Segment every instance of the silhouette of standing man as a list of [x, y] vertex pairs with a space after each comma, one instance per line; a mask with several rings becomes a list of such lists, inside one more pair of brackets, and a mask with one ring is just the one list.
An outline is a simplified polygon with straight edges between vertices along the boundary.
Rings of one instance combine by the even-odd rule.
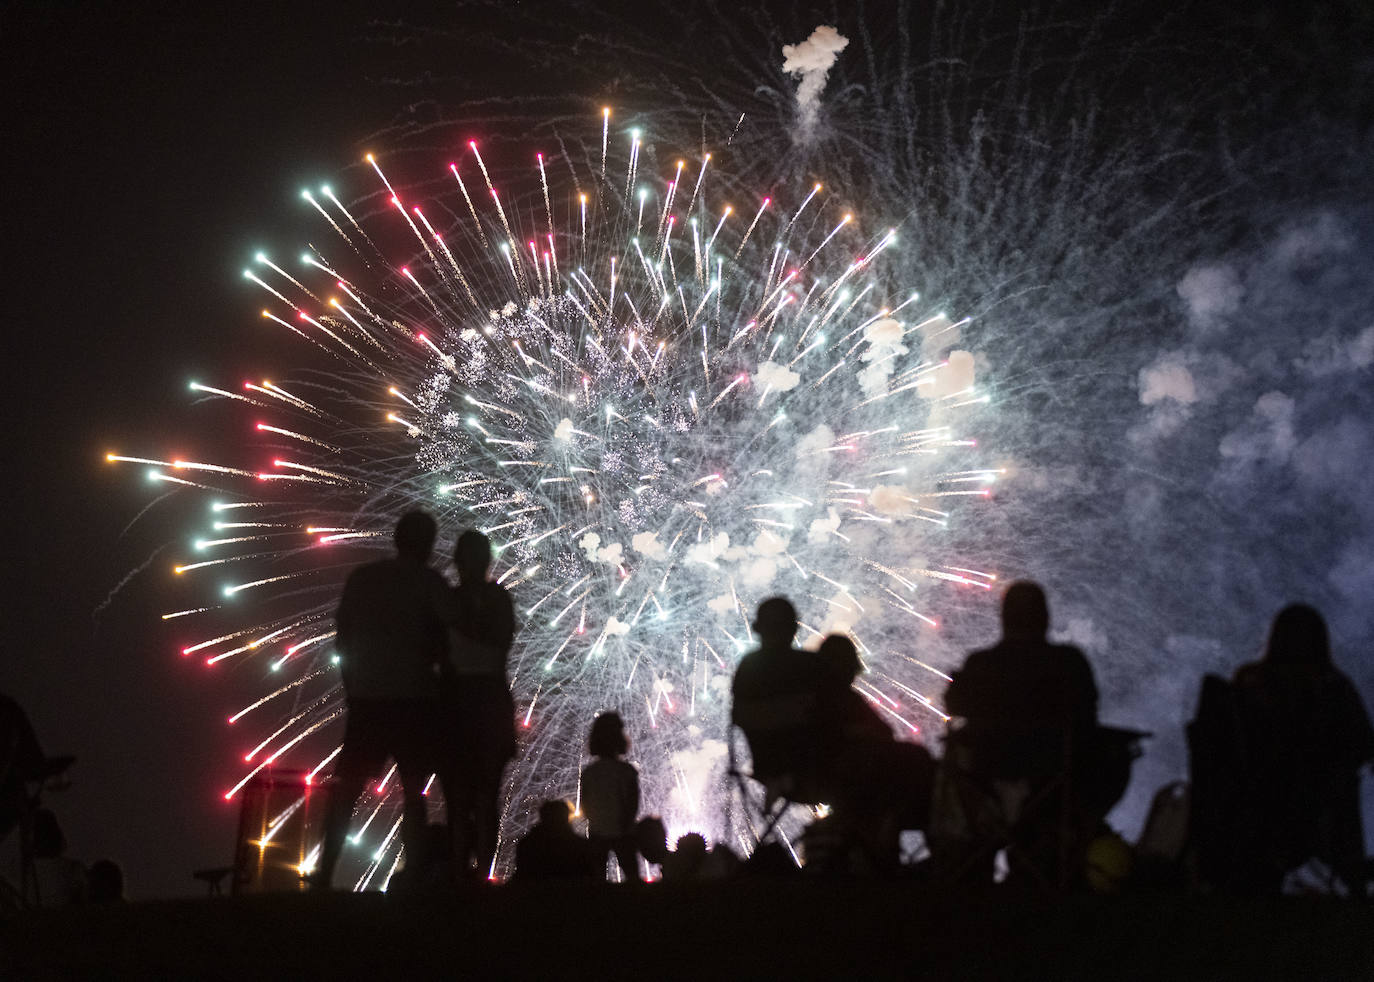
[[438, 532], [434, 519], [422, 511], [413, 511], [402, 516], [395, 529], [396, 557], [361, 566], [349, 575], [337, 614], [337, 646], [348, 711], [344, 741], [338, 759], [321, 857], [310, 885], [328, 888], [341, 850], [354, 804], [372, 775], [379, 774], [387, 758], [394, 758], [406, 798], [401, 833], [407, 859], [412, 862], [425, 854], [426, 810], [422, 789], [431, 769], [439, 702], [438, 664], [446, 652], [445, 627], [441, 614], [449, 608], [446, 581], [427, 564]]

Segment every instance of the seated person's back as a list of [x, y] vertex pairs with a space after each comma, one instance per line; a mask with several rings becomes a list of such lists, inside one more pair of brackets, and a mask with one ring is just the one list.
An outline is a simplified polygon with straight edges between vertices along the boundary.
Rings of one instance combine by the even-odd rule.
[[571, 877], [595, 877], [604, 873], [605, 852], [575, 833], [570, 826], [571, 811], [566, 801], [557, 799], [544, 802], [540, 809], [540, 821], [517, 843], [515, 877], [521, 881]]
[[1276, 616], [1263, 659], [1240, 667], [1233, 681], [1236, 710], [1241, 722], [1245, 755], [1244, 793], [1250, 796], [1254, 821], [1268, 826], [1268, 848], [1274, 861], [1300, 861], [1316, 850], [1346, 873], [1359, 864], [1363, 849], [1358, 792], [1358, 769], [1374, 758], [1374, 729], [1356, 688], [1331, 662], [1329, 637], [1321, 614], [1307, 605], [1290, 605]]
[[1026, 639], [1005, 639], [994, 646], [971, 653], [949, 687], [945, 700], [949, 713], [972, 720], [1001, 722], [1009, 726], [1032, 728], [1066, 723], [1095, 723], [1097, 695], [1091, 670], [1083, 653], [1076, 647]]
[[1007, 591], [1002, 610], [1004, 636], [996, 645], [971, 653], [948, 687], [945, 697], [946, 711], [965, 720], [962, 737], [977, 746], [977, 767], [1002, 778], [1054, 772], [1061, 765], [1065, 736], [1084, 737], [1096, 728], [1098, 694], [1090, 665], [1081, 651], [1074, 646], [1053, 644], [1046, 640], [1049, 616], [1043, 592], [1035, 583], [1014, 583]]
[[786, 775], [798, 776], [813, 768], [817, 741], [819, 700], [829, 684], [825, 665], [815, 653], [790, 647], [797, 627], [796, 614], [790, 603], [779, 597], [761, 603], [754, 626], [760, 637], [760, 647], [746, 655], [738, 664], [732, 686], [732, 721], [744, 731], [749, 741], [755, 776], [764, 782]]

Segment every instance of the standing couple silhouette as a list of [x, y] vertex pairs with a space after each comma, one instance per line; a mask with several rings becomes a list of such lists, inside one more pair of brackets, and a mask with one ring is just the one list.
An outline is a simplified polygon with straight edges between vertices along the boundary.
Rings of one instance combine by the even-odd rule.
[[[516, 750], [514, 709], [506, 674], [506, 660], [515, 630], [513, 605], [507, 590], [487, 579], [492, 554], [487, 537], [472, 529], [459, 536], [454, 553], [460, 584], [452, 588], [429, 563], [438, 531], [434, 519], [422, 510], [403, 514], [395, 529], [396, 556], [357, 567], [347, 579], [336, 617], [339, 664], [347, 705], [345, 736], [337, 760], [320, 859], [308, 881], [312, 888], [329, 888], [357, 798], [389, 758], [393, 760], [405, 794], [401, 833], [407, 865], [414, 869], [452, 860], [460, 875], [486, 875], [495, 856], [499, 823], [498, 797], [504, 769]], [[449, 834], [439, 846], [428, 832], [424, 789], [432, 773], [441, 781], [448, 811]]]

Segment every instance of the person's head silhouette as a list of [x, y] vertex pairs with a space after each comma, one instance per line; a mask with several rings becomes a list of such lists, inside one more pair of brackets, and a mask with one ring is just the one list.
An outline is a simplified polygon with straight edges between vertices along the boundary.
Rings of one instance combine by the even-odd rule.
[[707, 850], [707, 844], [704, 836], [696, 832], [690, 832], [683, 835], [677, 840], [674, 851], [682, 859], [690, 862], [693, 867], [699, 864], [705, 857]]
[[1001, 613], [1003, 636], [1009, 639], [1033, 641], [1043, 641], [1048, 631], [1049, 623], [1049, 611], [1044, 591], [1038, 584], [1027, 580], [1013, 582], [1008, 588], [1003, 598]]
[[594, 720], [590, 731], [588, 745], [589, 752], [595, 757], [618, 757], [628, 752], [629, 740], [625, 733], [622, 718], [618, 712], [609, 711], [598, 714]]
[[752, 628], [757, 632], [764, 646], [771, 647], [786, 647], [790, 645], [798, 627], [797, 614], [794, 607], [785, 597], [773, 597], [762, 602], [758, 608]]
[[571, 809], [568, 802], [564, 799], [551, 799], [546, 801], [539, 807], [539, 824], [547, 828], [557, 830], [570, 830]]
[[1327, 627], [1321, 614], [1313, 607], [1303, 604], [1292, 604], [1279, 611], [1272, 623], [1264, 656], [1264, 661], [1274, 664], [1325, 667], [1331, 665], [1329, 637]]
[[635, 823], [635, 839], [639, 851], [646, 861], [655, 864], [662, 864], [668, 855], [666, 826], [658, 816], [648, 816]]
[[433, 518], [425, 512], [416, 510], [405, 513], [397, 523], [394, 534], [394, 540], [398, 554], [401, 558], [415, 562], [424, 563], [428, 561], [437, 535], [437, 526]]
[[855, 645], [849, 637], [839, 634], [831, 634], [824, 639], [819, 647], [818, 652], [834, 678], [845, 685], [851, 684], [863, 668]]
[[462, 533], [457, 540], [453, 557], [461, 583], [485, 582], [491, 562], [491, 547], [488, 537], [474, 528]]

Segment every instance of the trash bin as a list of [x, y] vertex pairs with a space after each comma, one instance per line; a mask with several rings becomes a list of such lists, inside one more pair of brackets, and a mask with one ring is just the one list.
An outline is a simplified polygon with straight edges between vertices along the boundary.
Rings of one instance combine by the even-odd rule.
[[306, 782], [306, 772], [297, 770], [268, 770], [254, 777], [241, 791], [241, 811], [236, 844], [232, 894], [301, 891], [304, 887], [303, 875], [311, 871], [322, 844], [330, 794], [330, 781]]

